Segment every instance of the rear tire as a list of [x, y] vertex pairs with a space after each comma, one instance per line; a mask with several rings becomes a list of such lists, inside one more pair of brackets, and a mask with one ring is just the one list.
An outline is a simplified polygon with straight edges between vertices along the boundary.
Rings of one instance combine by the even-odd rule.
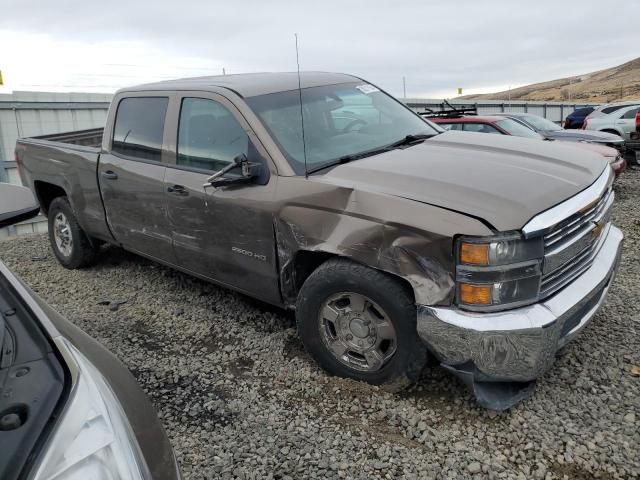
[[324, 263], [309, 276], [302, 287], [298, 296], [296, 313], [299, 335], [307, 351], [325, 370], [334, 375], [383, 386], [387, 391], [399, 391], [416, 381], [428, 359], [428, 352], [418, 336], [416, 328], [416, 309], [410, 290], [393, 276], [345, 259], [331, 259]]
[[55, 255], [63, 267], [70, 269], [76, 269], [91, 265], [95, 261], [96, 251], [89, 237], [82, 229], [79, 225], [67, 197], [57, 197], [51, 203], [48, 210], [48, 224], [50, 244]]

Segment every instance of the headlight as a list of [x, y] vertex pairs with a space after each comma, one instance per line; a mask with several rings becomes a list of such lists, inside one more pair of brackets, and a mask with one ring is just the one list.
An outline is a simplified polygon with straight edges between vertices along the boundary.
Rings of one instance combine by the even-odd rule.
[[511, 308], [536, 301], [539, 293], [541, 273], [541, 266], [544, 250], [542, 238], [524, 239], [517, 233], [492, 237], [460, 237], [456, 243], [456, 259], [457, 301], [460, 306], [469, 310], [497, 310]]
[[119, 402], [102, 375], [78, 350], [65, 340], [61, 340], [61, 349], [75, 374], [74, 385], [61, 419], [45, 447], [45, 451], [30, 479], [37, 480], [64, 480], [109, 479], [135, 480], [151, 478], [129, 423]]

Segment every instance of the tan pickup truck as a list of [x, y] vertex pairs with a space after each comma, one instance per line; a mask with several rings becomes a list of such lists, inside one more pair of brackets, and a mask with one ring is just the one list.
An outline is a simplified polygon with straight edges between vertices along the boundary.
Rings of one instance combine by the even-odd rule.
[[108, 242], [188, 273], [282, 307], [295, 309], [300, 337], [308, 352], [330, 373], [397, 389], [415, 381], [430, 356], [468, 383], [482, 406], [505, 409], [530, 393], [538, 377], [553, 363], [556, 352], [582, 329], [600, 307], [613, 278], [622, 244], [622, 233], [610, 223], [608, 213], [613, 202], [613, 172], [601, 156], [569, 146], [514, 137], [443, 131], [370, 83], [348, 74], [302, 73], [300, 90], [296, 73], [249, 74], [176, 80], [124, 89], [115, 94], [105, 129], [18, 140], [16, 154], [23, 182], [33, 188], [48, 219], [52, 248], [63, 266], [74, 268], [90, 265], [101, 242]]

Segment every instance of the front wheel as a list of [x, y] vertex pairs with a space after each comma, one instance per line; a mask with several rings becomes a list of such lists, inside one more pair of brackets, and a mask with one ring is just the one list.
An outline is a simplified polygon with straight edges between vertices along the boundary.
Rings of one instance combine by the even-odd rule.
[[416, 329], [416, 311], [412, 296], [404, 284], [390, 275], [345, 259], [334, 259], [326, 262], [313, 272], [305, 282], [298, 297], [296, 315], [300, 337], [306, 349], [324, 369], [335, 375], [384, 386], [389, 390], [399, 390], [413, 383], [419, 376], [428, 358], [427, 350], [419, 338]]
[[65, 267], [71, 269], [79, 268], [90, 265], [94, 262], [96, 254], [96, 250], [87, 235], [82, 229], [78, 223], [71, 207], [66, 197], [58, 197], [53, 200], [48, 210], [48, 226], [50, 243], [54, 253], [59, 262]]

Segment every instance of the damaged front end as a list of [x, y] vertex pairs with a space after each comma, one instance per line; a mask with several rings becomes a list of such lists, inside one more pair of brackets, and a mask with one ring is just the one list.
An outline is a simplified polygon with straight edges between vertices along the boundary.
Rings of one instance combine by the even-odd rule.
[[306, 276], [314, 269], [299, 259], [314, 259], [320, 264], [329, 257], [340, 256], [394, 275], [411, 287], [416, 305], [417, 333], [442, 366], [457, 376], [470, 388], [481, 405], [498, 410], [509, 408], [530, 395], [537, 379], [553, 364], [557, 351], [581, 331], [603, 303], [615, 273], [622, 243], [622, 233], [609, 222], [608, 212], [613, 201], [610, 175], [604, 171], [601, 179], [583, 193], [533, 219], [521, 230], [499, 235], [484, 222], [457, 212], [409, 199], [320, 182], [306, 182], [304, 195], [287, 195], [295, 200], [284, 205], [273, 215], [283, 304], [293, 306]]
[[459, 239], [457, 251], [457, 290], [455, 306], [418, 305], [417, 332], [444, 366], [459, 377], [472, 389], [478, 400], [485, 407], [501, 410], [514, 405], [531, 393], [536, 380], [553, 364], [557, 351], [574, 338], [594, 316], [603, 303], [615, 275], [621, 252], [624, 235], [610, 222], [609, 212], [613, 203], [612, 172], [606, 170], [593, 185], [578, 195], [535, 217], [523, 227], [522, 232], [512, 239]]
[[601, 307], [615, 275], [621, 249], [622, 234], [613, 226], [595, 261], [589, 269], [561, 292], [543, 302], [512, 310], [490, 314], [463, 311], [450, 307], [418, 306], [417, 333], [446, 369], [460, 378], [471, 390], [480, 404], [488, 409], [505, 410], [532, 394], [536, 380], [553, 364], [557, 351], [578, 335]]
[[[461, 230], [476, 234], [489, 234], [490, 230], [482, 223], [458, 213], [406, 199], [334, 186], [331, 192], [311, 192], [282, 207], [273, 217], [282, 296], [284, 305], [294, 305], [297, 293], [308, 272], [300, 259], [306, 256], [341, 256], [399, 277], [411, 286], [417, 304], [434, 305], [451, 305], [455, 294], [455, 285], [452, 238]], [[307, 189], [328, 187], [328, 185], [311, 183]]]

